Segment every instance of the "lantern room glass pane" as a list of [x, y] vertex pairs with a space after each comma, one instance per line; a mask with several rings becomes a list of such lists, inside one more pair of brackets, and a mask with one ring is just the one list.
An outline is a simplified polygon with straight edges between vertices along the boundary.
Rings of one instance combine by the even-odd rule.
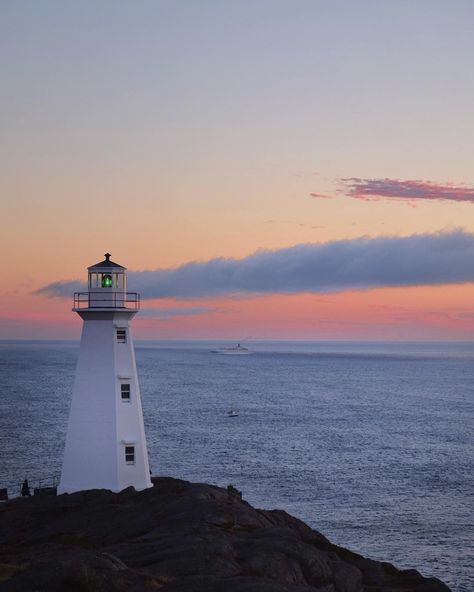
[[96, 273], [90, 273], [89, 276], [89, 288], [91, 288], [93, 289], [98, 287], [98, 274]]
[[117, 273], [115, 277], [116, 277], [116, 281], [115, 284], [118, 290], [119, 289], [123, 289], [124, 287], [124, 274], [122, 273]]

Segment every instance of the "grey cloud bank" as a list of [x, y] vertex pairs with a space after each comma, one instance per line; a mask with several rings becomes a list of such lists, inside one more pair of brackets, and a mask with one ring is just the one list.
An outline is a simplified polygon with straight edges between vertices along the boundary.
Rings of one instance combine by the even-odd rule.
[[[179, 298], [193, 298], [277, 293], [290, 294], [306, 292], [325, 293], [336, 292], [352, 289], [365, 289], [383, 287], [449, 284], [474, 281], [474, 233], [455, 231], [399, 237], [360, 238], [334, 241], [322, 244], [304, 244], [273, 251], [259, 251], [243, 259], [217, 258], [204, 262], [191, 262], [174, 269], [129, 272], [129, 287], [135, 291], [139, 291], [144, 299], [172, 297]], [[51, 283], [36, 292], [51, 296], [71, 296], [72, 292], [86, 289], [84, 284], [76, 281]]]

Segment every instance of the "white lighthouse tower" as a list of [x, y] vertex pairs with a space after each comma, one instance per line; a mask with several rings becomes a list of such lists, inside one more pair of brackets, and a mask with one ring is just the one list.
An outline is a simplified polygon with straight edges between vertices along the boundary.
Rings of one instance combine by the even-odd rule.
[[74, 294], [74, 310], [84, 320], [71, 406], [62, 471], [58, 493], [69, 493], [82, 490], [102, 488], [118, 492], [129, 486], [142, 490], [151, 486], [148, 458], [139, 388], [130, 322], [139, 309], [139, 294], [126, 291], [126, 269], [110, 260], [110, 254], [106, 253], [104, 261], [88, 268], [88, 292]]

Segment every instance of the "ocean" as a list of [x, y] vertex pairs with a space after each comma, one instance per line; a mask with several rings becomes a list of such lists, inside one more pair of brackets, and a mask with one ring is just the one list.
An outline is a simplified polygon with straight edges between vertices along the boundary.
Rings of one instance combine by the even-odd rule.
[[[308, 523], [336, 543], [373, 558], [442, 578], [455, 592], [474, 591], [473, 511], [474, 483], [472, 430], [474, 411], [474, 343], [402, 343], [268, 342], [244, 343], [255, 353], [236, 356], [211, 353], [216, 347], [234, 345], [221, 342], [136, 342], [136, 355], [152, 473], [220, 485], [233, 484], [253, 506], [283, 509]], [[60, 472], [78, 344], [74, 342], [5, 342], [0, 343], [0, 487], [8, 487], [11, 494], [17, 494], [25, 476], [31, 484]], [[227, 417], [231, 406], [239, 409], [239, 417]]]

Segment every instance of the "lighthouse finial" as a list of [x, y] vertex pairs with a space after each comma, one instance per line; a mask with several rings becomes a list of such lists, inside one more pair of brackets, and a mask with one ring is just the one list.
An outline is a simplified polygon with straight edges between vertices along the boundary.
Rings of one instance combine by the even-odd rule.
[[106, 253], [105, 256], [105, 257], [108, 262], [111, 256], [111, 255], [110, 253]]

